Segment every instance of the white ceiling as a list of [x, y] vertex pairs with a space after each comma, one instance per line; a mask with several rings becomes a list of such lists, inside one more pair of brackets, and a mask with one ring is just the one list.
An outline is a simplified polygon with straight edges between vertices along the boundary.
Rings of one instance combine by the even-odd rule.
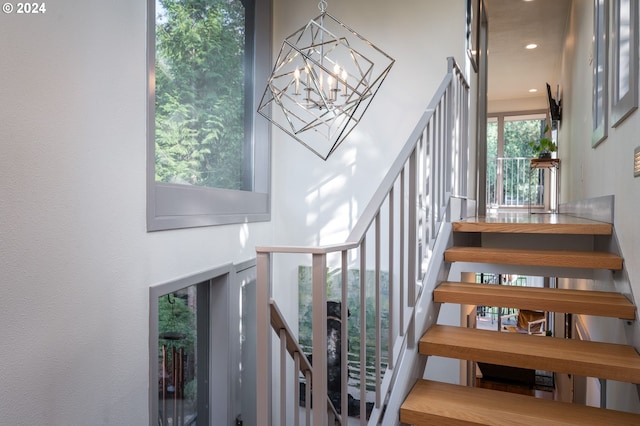
[[[572, 0], [485, 0], [489, 26], [488, 79], [488, 102], [546, 96], [546, 83], [550, 84], [555, 98], [556, 87], [560, 75], [561, 55], [565, 30]], [[535, 43], [538, 47], [532, 50], [525, 49], [526, 44]], [[533, 88], [538, 89], [537, 93], [528, 93]]]

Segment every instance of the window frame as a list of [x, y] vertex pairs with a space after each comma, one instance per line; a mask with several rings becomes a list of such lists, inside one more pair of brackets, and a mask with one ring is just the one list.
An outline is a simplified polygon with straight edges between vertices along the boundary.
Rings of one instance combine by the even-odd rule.
[[[616, 127], [622, 123], [630, 114], [638, 108], [638, 30], [638, 6], [636, 1], [627, 0], [629, 8], [629, 21], [627, 30], [629, 34], [628, 47], [628, 61], [625, 68], [623, 58], [622, 40], [623, 25], [621, 17], [622, 9], [621, 0], [614, 0], [614, 9], [612, 39], [613, 53], [612, 103], [611, 112], [612, 127]], [[623, 75], [626, 75], [628, 79], [628, 90], [624, 93], [620, 93], [621, 80]]]
[[[231, 317], [230, 312], [231, 307], [230, 296], [233, 265], [227, 264], [216, 268], [172, 281], [150, 287], [149, 292], [149, 409], [149, 425], [157, 425], [159, 408], [158, 393], [159, 375], [157, 365], [159, 353], [158, 348], [159, 313], [158, 306], [158, 298], [193, 285], [198, 285], [198, 324], [206, 327], [206, 334], [198, 337], [198, 350], [201, 368], [198, 369], [199, 387], [199, 394], [206, 393], [199, 401], [199, 414], [207, 416], [207, 424], [214, 414], [219, 418], [231, 419], [231, 396], [228, 391], [232, 385], [232, 378], [229, 373], [232, 362], [232, 356], [229, 349], [232, 345]], [[216, 368], [222, 365], [227, 368]]]
[[244, 158], [254, 175], [245, 183], [253, 190], [247, 191], [156, 182], [155, 177], [155, 32], [156, 25], [155, 0], [147, 0], [147, 162], [146, 166], [147, 180], [147, 231], [156, 231], [185, 228], [266, 221], [271, 220], [271, 175], [270, 171], [271, 145], [271, 129], [266, 120], [257, 120], [257, 107], [263, 86], [260, 82], [266, 82], [271, 71], [271, 45], [272, 33], [271, 0], [241, 0], [247, 9], [246, 19], [254, 22], [252, 44], [253, 56], [246, 59], [246, 69], [251, 70], [253, 77], [245, 76], [247, 99], [245, 103], [245, 125], [246, 143], [252, 144], [252, 155]]
[[493, 113], [487, 114], [487, 122], [496, 120], [498, 130], [497, 134], [498, 138], [497, 143], [497, 157], [504, 157], [504, 146], [505, 142], [504, 137], [504, 128], [505, 122], [512, 121], [545, 119], [547, 123], [551, 122], [549, 111], [544, 109], [535, 110], [519, 111]]
[[[608, 111], [607, 111], [609, 99], [608, 87], [609, 83], [608, 57], [609, 47], [609, 0], [594, 0], [593, 41], [592, 109], [592, 147], [594, 148], [602, 142], [608, 137]], [[602, 79], [602, 87], [598, 87], [598, 80], [600, 76]]]
[[[489, 123], [495, 123], [497, 128], [496, 141], [496, 160], [503, 159], [510, 159], [514, 157], [505, 157], [505, 123], [513, 121], [536, 120], [543, 120], [547, 123], [551, 123], [551, 119], [548, 108], [536, 110], [516, 111], [500, 112], [487, 114], [486, 125], [487, 129]], [[493, 175], [489, 173], [490, 169], [489, 164], [491, 157], [487, 147], [487, 153], [486, 176], [487, 182], [485, 186], [485, 194], [486, 202], [490, 201], [490, 193], [497, 194], [492, 200], [495, 200], [498, 206], [519, 208], [518, 206], [512, 205], [505, 203], [503, 190], [504, 186], [502, 171], [496, 161], [495, 180], [495, 188], [492, 192], [489, 179]], [[485, 142], [488, 146], [488, 131]], [[551, 134], [554, 131], [550, 129]]]

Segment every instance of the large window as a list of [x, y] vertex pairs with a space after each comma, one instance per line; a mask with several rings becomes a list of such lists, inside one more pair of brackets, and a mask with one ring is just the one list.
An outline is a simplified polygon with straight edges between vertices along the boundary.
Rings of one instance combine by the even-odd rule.
[[166, 425], [181, 426], [188, 425], [229, 424], [242, 410], [235, 398], [239, 374], [238, 350], [240, 339], [238, 326], [232, 328], [232, 318], [238, 318], [239, 292], [232, 288], [231, 264], [155, 286], [150, 288], [150, 328], [149, 341], [150, 363], [150, 380], [149, 391], [150, 425]]
[[148, 169], [148, 231], [264, 220], [269, 220], [269, 126], [264, 120], [255, 120], [256, 98], [268, 75], [270, 63], [270, 2], [246, 0], [149, 0], [149, 17], [148, 64], [149, 68]]
[[614, 0], [614, 14], [613, 18], [614, 26], [612, 30], [613, 52], [612, 95], [612, 126], [616, 127], [638, 107], [638, 92], [637, 88], [638, 70], [638, 10], [637, 1], [625, 0]]
[[168, 293], [157, 298], [158, 320], [158, 355], [157, 359], [158, 379], [158, 407], [155, 413], [158, 417], [158, 424], [171, 424], [180, 425], [200, 423], [207, 423], [209, 418], [208, 399], [209, 392], [208, 383], [209, 364], [208, 355], [209, 326], [208, 283], [205, 282]]
[[490, 116], [487, 121], [487, 205], [493, 207], [523, 207], [532, 204], [537, 206], [542, 203], [541, 192], [544, 176], [540, 176], [534, 180], [533, 185], [530, 173], [530, 159], [536, 156], [528, 142], [538, 140], [543, 136], [550, 136], [545, 133], [547, 121], [546, 111], [535, 111], [524, 114], [498, 114]]

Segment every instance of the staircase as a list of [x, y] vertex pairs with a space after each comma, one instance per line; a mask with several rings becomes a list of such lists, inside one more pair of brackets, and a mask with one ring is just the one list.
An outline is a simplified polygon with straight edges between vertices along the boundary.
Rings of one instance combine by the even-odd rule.
[[[303, 417], [307, 424], [323, 425], [332, 424], [334, 418], [343, 425], [357, 420], [343, 416], [352, 406], [351, 393], [359, 400], [360, 424], [397, 424], [402, 401], [424, 367], [417, 351], [417, 330], [424, 330], [432, 322], [435, 305], [430, 293], [440, 274], [446, 275], [447, 266], [442, 257], [452, 232], [451, 217], [465, 215], [472, 207], [468, 205], [469, 159], [468, 133], [469, 125], [470, 86], [453, 58], [447, 58], [447, 73], [420, 118], [344, 242], [339, 244], [302, 246], [256, 246], [256, 414], [254, 424], [300, 424], [297, 417]], [[349, 318], [348, 304], [351, 299], [364, 310], [341, 324], [340, 371], [348, 371], [349, 341], [360, 341], [350, 349], [359, 353], [359, 377], [372, 377], [369, 381], [361, 379], [357, 391], [348, 385], [347, 374], [340, 374], [340, 401], [331, 401], [335, 409], [325, 409], [329, 392], [328, 352], [338, 345], [328, 345], [328, 278], [342, 282], [340, 294], [331, 294], [331, 301], [341, 301], [341, 318]], [[304, 361], [301, 349], [291, 344], [294, 336], [287, 324], [297, 323], [298, 291], [288, 279], [301, 266], [310, 268], [311, 299], [304, 302], [311, 306], [312, 367]], [[300, 407], [300, 378], [304, 376], [305, 388], [305, 407]], [[360, 329], [350, 334], [347, 324], [357, 320]], [[349, 282], [358, 282], [359, 290], [355, 293], [348, 292]], [[286, 315], [280, 315], [274, 310], [275, 302], [284, 307]], [[382, 316], [388, 318], [388, 330], [383, 331]], [[274, 350], [274, 335], [279, 341], [280, 351]], [[369, 309], [372, 296], [375, 300], [373, 309]], [[388, 297], [389, 303], [379, 303]]]
[[[419, 342], [419, 354], [437, 356], [516, 367], [541, 370], [640, 384], [640, 356], [633, 347], [624, 345], [439, 325], [434, 325], [428, 329]], [[612, 235], [611, 225], [559, 215], [523, 215], [495, 220], [470, 220], [453, 223], [454, 245], [445, 252], [445, 262], [466, 262], [480, 264], [508, 265], [512, 268], [540, 268], [539, 275], [544, 275], [547, 268], [557, 271], [596, 269], [621, 270], [623, 260], [615, 254], [588, 250], [557, 250], [557, 238], [578, 239], [596, 235]], [[455, 385], [419, 379], [401, 407], [400, 419], [404, 424], [425, 425], [558, 425], [563, 424], [588, 425], [640, 425], [640, 415], [537, 398], [530, 396], [480, 388]], [[433, 291], [434, 302], [503, 307], [600, 316], [635, 320], [636, 308], [627, 298], [617, 292], [523, 287], [452, 282], [443, 282]], [[530, 249], [522, 248], [525, 237], [538, 241], [549, 240], [552, 247]], [[483, 244], [484, 240], [495, 241], [498, 234], [506, 244]]]

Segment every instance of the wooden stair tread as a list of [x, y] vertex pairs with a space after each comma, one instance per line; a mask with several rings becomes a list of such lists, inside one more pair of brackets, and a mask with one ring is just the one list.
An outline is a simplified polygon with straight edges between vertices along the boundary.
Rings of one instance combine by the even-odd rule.
[[523, 233], [546, 234], [594, 235], [612, 235], [612, 224], [564, 215], [542, 215], [520, 214], [503, 214], [499, 215], [474, 218], [453, 222], [452, 226], [454, 232], [478, 232], [501, 233]]
[[635, 316], [635, 305], [628, 300], [624, 295], [614, 292], [545, 288], [533, 287], [452, 282], [443, 282], [434, 291], [434, 301], [440, 303], [451, 303], [488, 306], [494, 306], [543, 311], [603, 316], [633, 320]]
[[466, 262], [500, 264], [538, 266], [603, 269], [622, 270], [622, 258], [614, 254], [605, 252], [566, 250], [539, 250], [506, 248], [474, 247], [456, 246], [445, 250], [445, 261], [452, 262]]
[[555, 426], [564, 425], [640, 425], [640, 415], [636, 414], [586, 406], [479, 388], [462, 386], [419, 379], [400, 409], [400, 421], [407, 424], [420, 425], [494, 425], [498, 426], [533, 425]]
[[419, 344], [419, 353], [426, 355], [433, 355], [524, 368], [537, 369], [640, 384], [640, 357], [633, 347], [624, 345], [541, 336], [439, 325], [433, 325], [421, 338]]

